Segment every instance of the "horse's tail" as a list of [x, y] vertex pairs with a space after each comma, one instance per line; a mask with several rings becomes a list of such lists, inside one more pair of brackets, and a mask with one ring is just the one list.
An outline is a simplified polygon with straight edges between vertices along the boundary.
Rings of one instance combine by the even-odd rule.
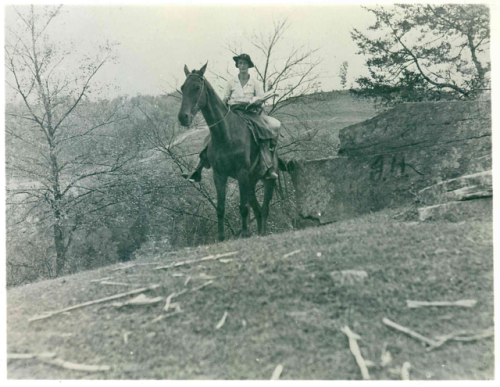
[[287, 165], [288, 163], [278, 156], [278, 166], [279, 170], [283, 171], [284, 172], [289, 172], [288, 166]]

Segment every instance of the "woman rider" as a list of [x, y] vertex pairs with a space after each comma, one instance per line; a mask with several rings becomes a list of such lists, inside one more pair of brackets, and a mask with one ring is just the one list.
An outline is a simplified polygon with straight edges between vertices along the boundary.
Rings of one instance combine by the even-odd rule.
[[[251, 123], [252, 129], [257, 139], [260, 150], [260, 175], [268, 179], [277, 179], [278, 176], [273, 166], [271, 151], [276, 145], [279, 134], [280, 122], [274, 118], [263, 114], [262, 110], [260, 97], [264, 95], [261, 84], [248, 73], [249, 68], [253, 68], [254, 65], [249, 55], [244, 54], [233, 57], [235, 65], [239, 70], [239, 75], [228, 81], [224, 91], [223, 102], [229, 106], [232, 111]], [[197, 181], [201, 181], [201, 172], [204, 166], [207, 167], [203, 154], [206, 148], [200, 153], [200, 160], [194, 172], [189, 174], [183, 174], [184, 177]], [[245, 109], [251, 104], [252, 109]]]

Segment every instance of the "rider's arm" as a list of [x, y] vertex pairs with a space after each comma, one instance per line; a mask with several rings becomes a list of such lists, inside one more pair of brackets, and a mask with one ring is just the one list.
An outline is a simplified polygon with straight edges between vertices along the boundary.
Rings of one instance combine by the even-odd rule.
[[255, 96], [252, 98], [251, 103], [258, 102], [259, 98], [263, 96], [264, 94], [262, 86], [263, 85], [259, 82], [255, 82], [254, 87], [255, 92]]

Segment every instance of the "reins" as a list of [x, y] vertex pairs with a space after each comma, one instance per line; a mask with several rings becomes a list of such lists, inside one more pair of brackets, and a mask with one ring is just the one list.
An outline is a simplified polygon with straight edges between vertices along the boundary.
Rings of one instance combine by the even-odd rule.
[[[205, 78], [195, 73], [191, 73], [186, 76], [196, 76], [203, 80], [202, 87], [197, 100], [195, 104], [196, 107], [200, 108], [198, 104], [204, 91], [205, 87]], [[227, 108], [227, 112], [223, 118], [217, 122], [208, 126], [208, 128], [212, 127], [222, 122], [228, 116], [230, 111], [231, 111], [230, 108]]]

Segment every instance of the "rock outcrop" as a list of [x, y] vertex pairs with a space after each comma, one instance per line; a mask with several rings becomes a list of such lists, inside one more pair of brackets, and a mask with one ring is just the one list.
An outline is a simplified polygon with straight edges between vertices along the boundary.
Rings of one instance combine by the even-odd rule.
[[[317, 219], [321, 224], [349, 218], [388, 207], [395, 207], [415, 202], [418, 192], [432, 186], [467, 175], [472, 175], [491, 170], [491, 105], [489, 101], [470, 102], [436, 102], [404, 104], [361, 123], [350, 126], [341, 130], [339, 156], [326, 159], [288, 162], [288, 166], [296, 189], [299, 214], [302, 218]], [[467, 185], [462, 185], [463, 190], [453, 195], [465, 195], [474, 194], [467, 191]], [[447, 184], [459, 184], [458, 180]]]
[[436, 220], [457, 221], [476, 218], [486, 220], [492, 220], [492, 198], [493, 194], [492, 179], [492, 171], [490, 170], [445, 181], [426, 188], [418, 192], [417, 199], [419, 207], [418, 212], [420, 221]]

